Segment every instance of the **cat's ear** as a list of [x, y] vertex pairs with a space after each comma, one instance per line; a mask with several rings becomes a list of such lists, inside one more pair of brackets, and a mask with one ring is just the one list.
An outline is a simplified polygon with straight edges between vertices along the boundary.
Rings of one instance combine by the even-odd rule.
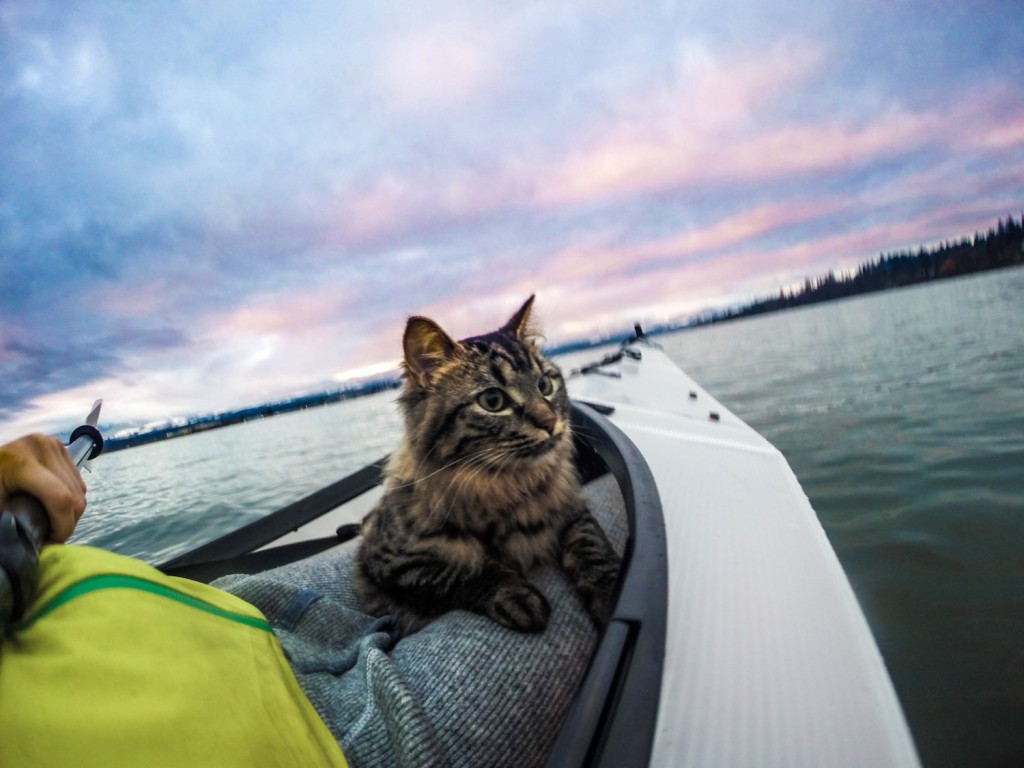
[[510, 319], [502, 328], [501, 331], [510, 333], [518, 338], [522, 338], [527, 334], [529, 327], [529, 322], [535, 295], [531, 295], [522, 306]]
[[454, 356], [459, 346], [433, 321], [423, 316], [414, 316], [409, 319], [405, 331], [403, 341], [404, 355], [406, 368], [417, 384], [422, 387], [428, 385], [439, 367]]

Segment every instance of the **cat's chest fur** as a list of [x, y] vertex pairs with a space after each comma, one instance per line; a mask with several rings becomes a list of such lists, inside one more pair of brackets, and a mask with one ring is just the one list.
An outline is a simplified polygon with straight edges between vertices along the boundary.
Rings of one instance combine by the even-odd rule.
[[400, 470], [413, 464], [406, 457], [396, 456], [380, 513], [394, 518], [394, 539], [411, 543], [428, 542], [433, 547], [443, 547], [449, 557], [473, 568], [491, 557], [523, 573], [555, 561], [558, 554], [558, 536], [561, 529], [582, 504], [578, 483], [567, 455], [554, 457], [546, 467], [493, 473], [461, 468], [414, 479]]

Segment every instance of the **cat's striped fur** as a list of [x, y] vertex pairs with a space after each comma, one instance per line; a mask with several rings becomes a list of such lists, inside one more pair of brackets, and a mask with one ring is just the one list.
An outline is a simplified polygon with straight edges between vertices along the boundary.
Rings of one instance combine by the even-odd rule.
[[384, 497], [362, 522], [363, 541], [357, 557], [357, 579], [366, 609], [371, 613], [396, 615], [406, 632], [416, 631], [438, 615], [454, 609], [468, 609], [515, 630], [540, 631], [548, 624], [549, 602], [525, 577], [536, 566], [560, 562], [595, 625], [601, 623], [619, 566], [608, 540], [587, 509], [573, 460], [568, 398], [559, 368], [541, 354], [528, 330], [533, 296], [499, 331], [456, 342], [427, 317], [412, 317], [404, 334], [405, 382], [399, 401], [405, 420], [405, 437], [386, 468]]

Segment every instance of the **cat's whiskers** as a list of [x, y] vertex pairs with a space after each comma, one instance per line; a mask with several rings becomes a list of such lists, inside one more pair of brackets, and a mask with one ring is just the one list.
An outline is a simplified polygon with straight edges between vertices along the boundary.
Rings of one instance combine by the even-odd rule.
[[[465, 491], [470, 482], [489, 468], [496, 473], [504, 471], [504, 464], [509, 460], [501, 449], [490, 446], [472, 456], [474, 460], [455, 470], [450, 481], [440, 495], [438, 507], [444, 506], [446, 498], [452, 490], [456, 490], [451, 495], [444, 518], [440, 524], [444, 525], [450, 518], [451, 512], [460, 493]], [[498, 463], [491, 463], [493, 458], [499, 458]]]
[[459, 457], [440, 468], [422, 477], [417, 478], [396, 488], [408, 487], [428, 480], [446, 471], [451, 471], [451, 477], [447, 485], [440, 495], [442, 500], [452, 485], [466, 469], [473, 468], [477, 465], [482, 469], [486, 467], [493, 457], [497, 453], [493, 446], [485, 446], [484, 448], [474, 453]]
[[429, 479], [461, 463], [471, 461], [481, 454], [487, 452], [491, 448], [486, 448], [475, 454], [471, 454], [457, 457], [447, 464], [428, 474], [421, 477], [417, 476], [412, 480], [408, 482], [389, 487], [394, 490], [410, 487]]
[[[452, 505], [460, 495], [473, 491], [475, 496], [480, 496], [479, 490], [474, 487], [479, 477], [488, 471], [492, 474], [503, 478], [501, 483], [495, 484], [494, 489], [501, 489], [507, 485], [507, 467], [514, 462], [514, 456], [510, 454], [506, 447], [494, 447], [491, 454], [473, 465], [468, 465], [457, 471], [452, 481], [446, 489], [446, 494], [449, 490], [456, 489], [456, 493], [452, 495]], [[493, 502], [493, 499], [480, 499], [481, 506], [488, 506], [487, 502]], [[515, 496], [522, 492], [517, 488]]]
[[[416, 465], [412, 472], [417, 478], [431, 456], [441, 445], [441, 441], [437, 441], [416, 461]], [[436, 471], [441, 471], [453, 465], [450, 463]], [[459, 461], [459, 457], [456, 457], [455, 462]], [[410, 450], [409, 453], [415, 453], [415, 451]]]

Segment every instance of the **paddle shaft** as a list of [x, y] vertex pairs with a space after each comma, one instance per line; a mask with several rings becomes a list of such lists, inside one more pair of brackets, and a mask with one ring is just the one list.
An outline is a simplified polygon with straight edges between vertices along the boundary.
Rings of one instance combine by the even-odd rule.
[[[0, 513], [0, 632], [5, 631], [9, 623], [19, 620], [34, 594], [38, 579], [38, 562], [39, 552], [49, 533], [49, 518], [43, 505], [32, 495], [17, 492], [9, 497]], [[79, 427], [73, 432], [68, 451], [76, 466], [81, 467], [85, 461], [99, 455], [104, 440], [94, 426], [87, 424]]]

